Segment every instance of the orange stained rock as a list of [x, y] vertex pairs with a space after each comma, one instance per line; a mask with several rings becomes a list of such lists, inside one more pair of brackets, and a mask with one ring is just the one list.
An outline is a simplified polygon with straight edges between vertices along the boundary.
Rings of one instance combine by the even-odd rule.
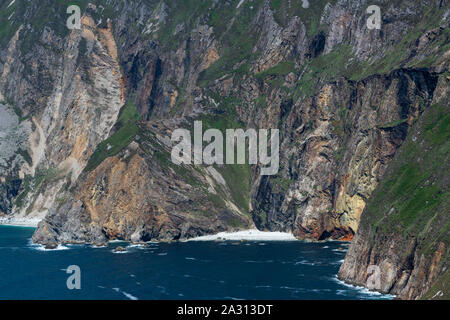
[[352, 241], [354, 237], [354, 235], [350, 233], [348, 234], [347, 234], [339, 239], [339, 241]]

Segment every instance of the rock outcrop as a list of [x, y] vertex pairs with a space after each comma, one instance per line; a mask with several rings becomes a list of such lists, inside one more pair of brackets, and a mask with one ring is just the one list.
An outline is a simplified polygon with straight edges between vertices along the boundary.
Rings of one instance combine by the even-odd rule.
[[[403, 299], [432, 298], [449, 299], [448, 265], [450, 253], [450, 241], [448, 225], [450, 204], [449, 199], [450, 186], [447, 173], [449, 169], [449, 110], [448, 79], [441, 77], [438, 86], [435, 104], [428, 108], [414, 125], [410, 131], [405, 142], [400, 148], [389, 165], [380, 184], [375, 190], [365, 209], [356, 235], [350, 247], [344, 262], [339, 271], [339, 277], [346, 281], [386, 293], [394, 294]], [[371, 274], [377, 269], [377, 282], [372, 282]]]

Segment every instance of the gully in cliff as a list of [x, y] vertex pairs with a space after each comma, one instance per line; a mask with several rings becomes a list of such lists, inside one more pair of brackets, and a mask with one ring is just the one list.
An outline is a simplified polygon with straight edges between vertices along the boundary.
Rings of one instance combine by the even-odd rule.
[[[249, 129], [245, 131], [242, 129], [226, 129], [226, 164], [245, 164], [246, 142], [248, 139], [248, 164], [258, 164], [258, 160], [261, 165], [266, 166], [261, 168], [260, 175], [273, 175], [277, 174], [279, 167], [279, 129], [271, 129], [270, 144], [270, 157], [268, 154], [268, 129], [260, 129], [258, 135], [255, 129]], [[193, 152], [194, 156], [193, 163], [210, 165], [214, 164], [224, 164], [223, 135], [221, 131], [217, 129], [208, 129], [203, 133], [203, 126], [202, 121], [194, 121], [194, 148]], [[179, 143], [172, 148], [171, 157], [173, 164], [192, 164], [192, 144], [190, 131], [186, 129], [177, 129], [172, 132], [171, 141]], [[203, 149], [203, 141], [211, 143]], [[237, 158], [235, 163], [235, 146], [237, 150]]]

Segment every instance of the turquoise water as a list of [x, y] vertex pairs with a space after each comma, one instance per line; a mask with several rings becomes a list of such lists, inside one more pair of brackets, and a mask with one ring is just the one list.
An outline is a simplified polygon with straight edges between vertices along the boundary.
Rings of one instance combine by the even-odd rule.
[[[130, 246], [125, 243], [112, 243], [108, 247], [98, 248], [81, 245], [68, 245], [52, 251], [42, 249], [42, 247], [31, 244], [32, 228], [0, 226], [0, 299], [385, 299], [392, 298], [343, 284], [335, 278], [349, 243], [330, 242], [320, 243], [307, 243], [299, 241], [281, 242], [258, 241], [246, 242], [190, 242], [166, 244], [151, 244], [147, 247], [139, 246]], [[66, 280], [70, 275], [65, 272], [69, 265], [78, 265], [81, 270], [81, 290], [69, 290], [66, 285]], [[114, 253], [113, 249], [119, 245], [127, 247], [126, 253]]]

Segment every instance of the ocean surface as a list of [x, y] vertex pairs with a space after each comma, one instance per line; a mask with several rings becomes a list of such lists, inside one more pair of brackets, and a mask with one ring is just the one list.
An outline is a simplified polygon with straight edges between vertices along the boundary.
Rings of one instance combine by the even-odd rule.
[[[71, 245], [61, 246], [56, 250], [45, 250], [40, 246], [32, 244], [30, 239], [34, 229], [21, 227], [0, 226], [0, 299], [389, 299], [393, 297], [371, 292], [365, 289], [344, 284], [335, 278], [349, 243], [335, 242], [309, 243], [298, 241], [249, 241], [245, 242], [229, 241], [220, 242], [208, 241], [192, 241], [167, 244], [163, 243], [144, 246], [135, 246], [124, 243], [115, 242], [106, 247], [96, 248], [86, 245]], [[81, 289], [68, 290], [66, 282], [71, 275], [65, 272], [70, 265], [78, 265], [81, 271]], [[122, 253], [114, 253], [114, 248], [120, 245], [128, 250]]]

